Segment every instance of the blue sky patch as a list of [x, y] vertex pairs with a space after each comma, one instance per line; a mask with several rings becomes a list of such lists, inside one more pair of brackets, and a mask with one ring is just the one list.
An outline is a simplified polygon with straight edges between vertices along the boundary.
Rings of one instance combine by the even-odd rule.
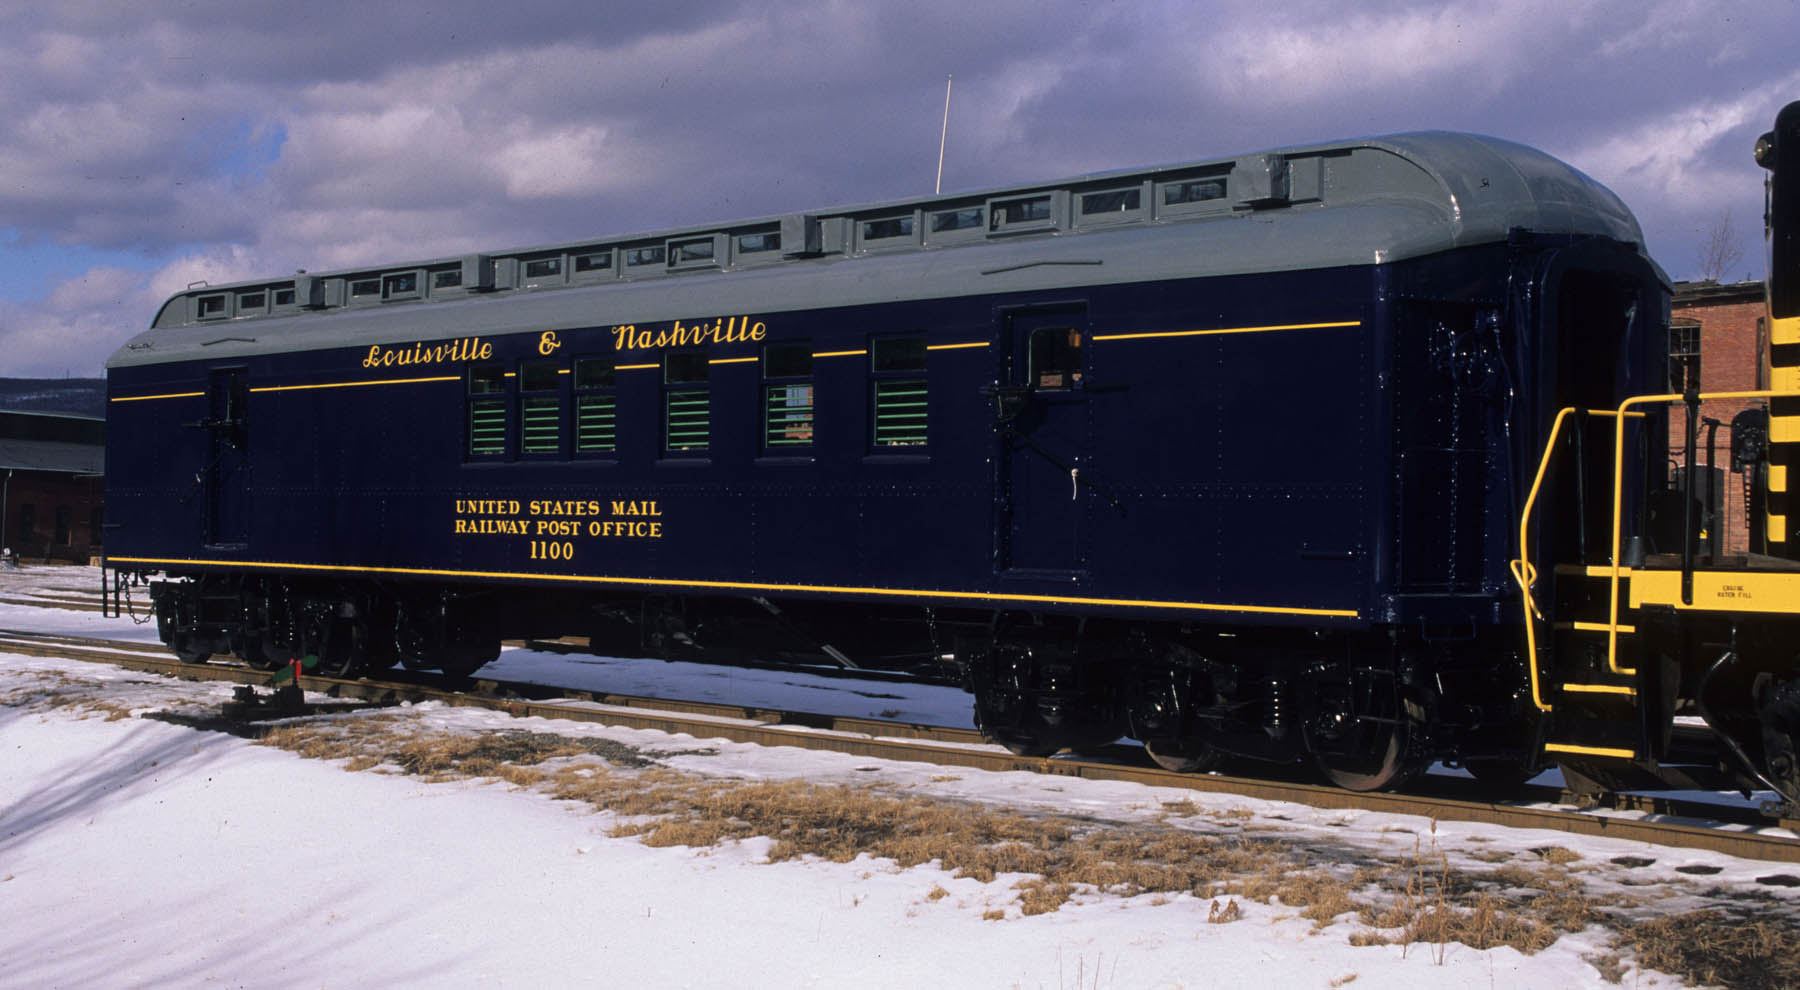
[[25, 302], [43, 299], [60, 284], [97, 266], [110, 266], [150, 274], [162, 262], [141, 252], [113, 250], [83, 245], [65, 245], [43, 240], [32, 242], [22, 238], [16, 230], [0, 231], [0, 257], [4, 257], [4, 264], [0, 264], [0, 300]]
[[224, 152], [214, 160], [217, 171], [234, 180], [253, 182], [264, 178], [268, 170], [279, 158], [288, 136], [285, 126], [279, 122], [272, 122], [260, 127], [247, 119], [236, 122], [216, 143]]

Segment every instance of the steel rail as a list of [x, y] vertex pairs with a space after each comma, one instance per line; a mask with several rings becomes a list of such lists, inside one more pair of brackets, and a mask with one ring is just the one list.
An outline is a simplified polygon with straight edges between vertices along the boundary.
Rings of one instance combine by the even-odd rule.
[[104, 607], [96, 600], [82, 599], [78, 598], [19, 596], [0, 597], [0, 604], [26, 606], [88, 612], [102, 612]]
[[[1717, 852], [1752, 859], [1800, 864], [1800, 839], [1660, 820], [1611, 817], [1582, 811], [1519, 806], [1484, 799], [1413, 793], [1352, 792], [1324, 784], [1205, 774], [1185, 774], [1094, 759], [1016, 756], [983, 741], [975, 730], [871, 719], [564, 689], [479, 678], [470, 683], [476, 694], [419, 679], [342, 679], [303, 675], [299, 684], [308, 691], [380, 704], [432, 700], [459, 707], [482, 707], [520, 717], [564, 719], [762, 745], [834, 751], [865, 757], [999, 772], [1014, 771], [1133, 783], [1307, 805], [1313, 808], [1427, 816], [1433, 819], [1536, 829]], [[184, 679], [267, 685], [271, 673], [223, 663], [185, 664], [153, 644], [121, 643], [0, 630], [0, 652], [99, 662]], [[1454, 791], [1465, 782], [1443, 781], [1442, 789]]]

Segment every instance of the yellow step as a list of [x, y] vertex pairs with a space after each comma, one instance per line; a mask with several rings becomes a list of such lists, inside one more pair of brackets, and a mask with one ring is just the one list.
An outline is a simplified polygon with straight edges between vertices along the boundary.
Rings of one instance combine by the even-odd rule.
[[[1555, 565], [1554, 569], [1555, 573], [1565, 575], [1574, 575], [1610, 579], [1612, 572], [1611, 565], [1581, 564], [1564, 563]], [[1620, 567], [1620, 578], [1629, 578], [1633, 572], [1631, 567]]]
[[[1605, 633], [1616, 627], [1604, 622], [1591, 622], [1575, 621], [1564, 623], [1557, 623], [1556, 628], [1560, 630], [1571, 630], [1585, 632], [1594, 632]], [[1635, 626], [1620, 624], [1616, 628], [1620, 635], [1634, 635], [1636, 631]]]
[[1553, 742], [1545, 744], [1545, 751], [1549, 753], [1566, 753], [1572, 755], [1597, 756], [1630, 760], [1638, 758], [1634, 750], [1606, 747], [1599, 747]]
[[1623, 685], [1579, 684], [1565, 684], [1561, 685], [1561, 690], [1566, 693], [1580, 694], [1616, 695], [1626, 697], [1636, 697], [1635, 688]]

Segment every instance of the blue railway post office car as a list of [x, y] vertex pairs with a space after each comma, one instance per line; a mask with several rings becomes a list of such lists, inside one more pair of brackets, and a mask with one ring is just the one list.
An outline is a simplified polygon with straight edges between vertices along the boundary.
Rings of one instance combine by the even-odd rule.
[[[1387, 787], [1436, 757], [1495, 772], [1530, 762], [1541, 740], [1530, 713], [1511, 536], [1554, 416], [1564, 406], [1608, 406], [1664, 375], [1669, 288], [1617, 197], [1568, 165], [1518, 144], [1461, 134], [1420, 133], [1302, 147], [1197, 163], [513, 250], [195, 288], [177, 295], [109, 361], [108, 555], [114, 570], [149, 577], [164, 638], [184, 658], [231, 652], [261, 667], [301, 658], [339, 676], [407, 665], [467, 673], [494, 657], [502, 637], [580, 635], [617, 656], [791, 660], [954, 673], [975, 695], [977, 719], [990, 736], [1025, 754], [1136, 736], [1164, 766], [1199, 770], [1228, 755], [1317, 763], [1341, 785]], [[1537, 526], [1545, 546], [1601, 538], [1572, 500]]]

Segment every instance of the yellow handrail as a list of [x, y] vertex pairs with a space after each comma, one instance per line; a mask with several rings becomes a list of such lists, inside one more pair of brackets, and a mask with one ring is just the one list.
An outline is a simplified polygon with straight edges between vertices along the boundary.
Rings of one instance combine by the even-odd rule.
[[[1612, 673], [1628, 676], [1636, 674], [1635, 669], [1620, 669], [1617, 658], [1619, 597], [1619, 584], [1623, 569], [1620, 562], [1622, 519], [1622, 483], [1624, 464], [1624, 424], [1628, 408], [1638, 405], [1685, 402], [1688, 396], [1677, 394], [1662, 394], [1632, 397], [1621, 403], [1617, 411], [1619, 416], [1615, 431], [1615, 462], [1614, 466], [1609, 603], [1608, 668]], [[1696, 401], [1760, 398], [1764, 399], [1800, 397], [1800, 390], [1753, 390], [1728, 392], [1696, 393]]]
[[1536, 570], [1528, 558], [1529, 549], [1529, 527], [1537, 497], [1552, 457], [1565, 420], [1576, 411], [1576, 407], [1564, 407], [1556, 416], [1535, 477], [1525, 502], [1520, 522], [1519, 539], [1519, 557], [1511, 562], [1511, 570], [1521, 589], [1527, 645], [1527, 661], [1533, 702], [1540, 711], [1548, 713], [1554, 709], [1543, 700], [1539, 679], [1535, 637], [1535, 623], [1544, 617], [1536, 605], [1531, 591], [1536, 579]]
[[[1576, 407], [1565, 407], [1558, 412], [1521, 514], [1519, 537], [1519, 557], [1511, 562], [1511, 572], [1521, 587], [1528, 655], [1528, 664], [1533, 702], [1539, 710], [1548, 713], [1554, 708], [1543, 700], [1538, 670], [1535, 636], [1535, 620], [1543, 620], [1543, 614], [1535, 604], [1532, 588], [1537, 578], [1537, 570], [1528, 558], [1529, 528], [1538, 496], [1566, 419], [1578, 411]], [[1642, 415], [1621, 411], [1605, 410], [1586, 410], [1587, 415], [1627, 418]], [[1610, 625], [1616, 629], [1616, 621]]]

